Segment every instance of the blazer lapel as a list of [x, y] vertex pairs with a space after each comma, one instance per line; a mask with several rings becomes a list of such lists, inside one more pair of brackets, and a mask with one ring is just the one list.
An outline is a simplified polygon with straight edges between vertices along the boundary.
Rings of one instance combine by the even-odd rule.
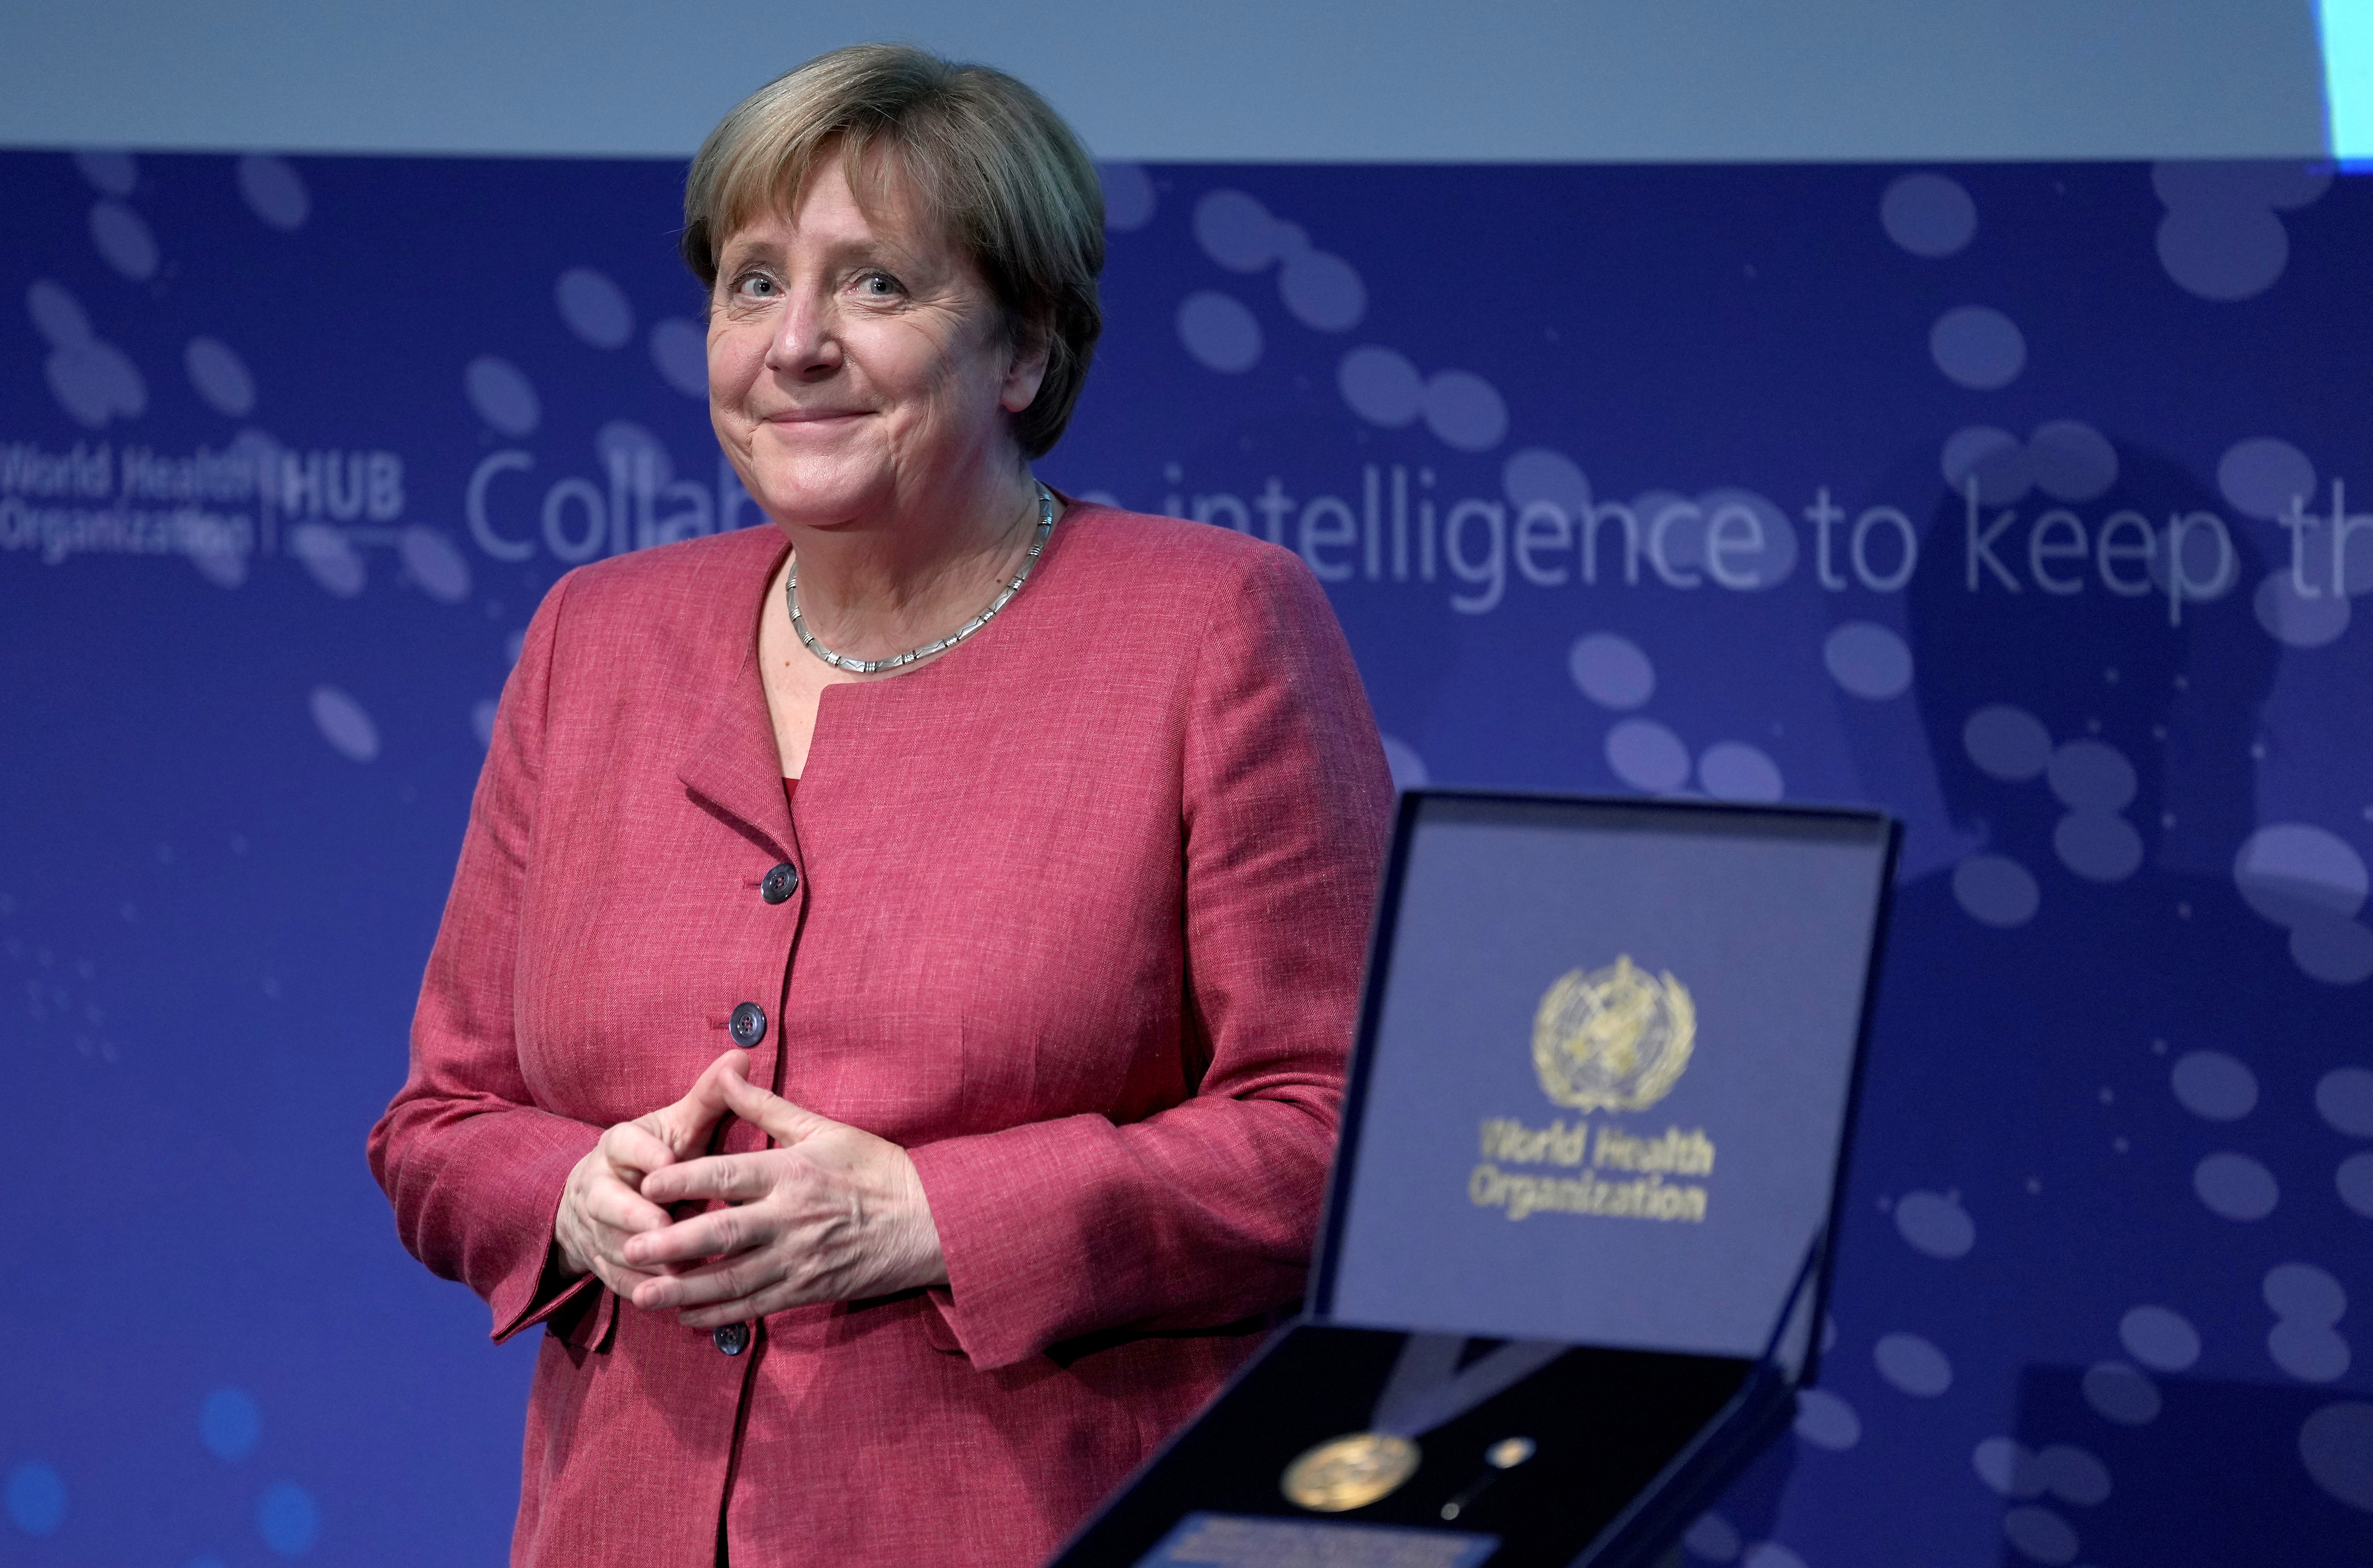
[[777, 744], [753, 647], [696, 731], [696, 740], [679, 763], [678, 777], [689, 792], [781, 857], [789, 858], [792, 835]]

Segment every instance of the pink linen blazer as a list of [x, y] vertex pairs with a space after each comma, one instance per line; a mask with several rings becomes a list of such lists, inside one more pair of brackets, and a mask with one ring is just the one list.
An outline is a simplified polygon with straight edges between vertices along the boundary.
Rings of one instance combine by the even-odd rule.
[[[691, 540], [572, 571], [542, 604], [508, 685], [415, 1017], [409, 1075], [368, 1144], [407, 1249], [490, 1302], [497, 1339], [544, 1323], [530, 1404], [514, 1563], [709, 1568], [723, 1527], [733, 1564], [1023, 1564], [1039, 1560], [1254, 1348], [1261, 1318], [1301, 1293], [1333, 1135], [1391, 789], [1361, 683], [1324, 597], [1296, 556], [1224, 529], [1074, 504], [1022, 596], [959, 651], [896, 679], [826, 690], [795, 809], [786, 805], [754, 645], [766, 583], [787, 546], [771, 527]], [[773, 1314], [739, 1353], [586, 1281], [555, 1291], [544, 1273], [564, 1179], [604, 1127], [674, 1099], [729, 1041], [728, 1015], [748, 1001], [768, 1016], [753, 1080], [911, 1149], [943, 1245], [950, 1287]], [[760, 884], [779, 862], [801, 874], [792, 897], [769, 904]], [[731, 1121], [726, 1150], [764, 1147], [754, 1128]]]

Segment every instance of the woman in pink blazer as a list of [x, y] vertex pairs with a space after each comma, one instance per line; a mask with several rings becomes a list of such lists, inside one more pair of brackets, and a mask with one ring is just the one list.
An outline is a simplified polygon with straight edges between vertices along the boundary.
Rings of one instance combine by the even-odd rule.
[[1096, 335], [1102, 210], [1092, 165], [1042, 101], [1009, 76], [871, 46], [812, 61], [739, 107], [704, 146], [688, 186], [685, 254], [709, 286], [712, 420], [746, 487], [778, 527], [696, 540], [572, 571], [539, 609], [507, 690], [416, 1015], [409, 1078], [371, 1136], [370, 1156], [411, 1250], [489, 1301], [497, 1340], [542, 1324], [513, 1562], [553, 1565], [1023, 1564], [1039, 1559], [1251, 1350], [1267, 1320], [1300, 1293], [1331, 1141], [1390, 789], [1357, 675], [1324, 598], [1296, 557], [1230, 531], [1059, 500], [1029, 475], [1068, 420]]

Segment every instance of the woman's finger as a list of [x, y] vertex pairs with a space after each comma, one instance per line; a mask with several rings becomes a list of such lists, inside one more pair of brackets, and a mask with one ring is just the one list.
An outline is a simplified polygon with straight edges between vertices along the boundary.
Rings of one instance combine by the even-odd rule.
[[761, 1247], [773, 1238], [773, 1230], [761, 1216], [745, 1207], [712, 1211], [631, 1237], [621, 1246], [621, 1254], [630, 1265], [654, 1272], [664, 1266], [704, 1262]]
[[579, 1205], [587, 1220], [616, 1231], [633, 1234], [648, 1232], [665, 1227], [671, 1222], [665, 1211], [614, 1177], [596, 1177], [585, 1184]]
[[812, 1135], [842, 1125], [749, 1083], [745, 1078], [735, 1074], [719, 1079], [728, 1109], [760, 1127], [786, 1147]]
[[782, 1283], [780, 1268], [760, 1255], [745, 1254], [697, 1268], [659, 1276], [636, 1286], [629, 1295], [634, 1305], [647, 1310], [695, 1308], [740, 1300]]
[[639, 1179], [674, 1163], [679, 1156], [665, 1139], [639, 1121], [617, 1124], [604, 1132], [602, 1141], [602, 1152], [610, 1164], [622, 1173]]
[[686, 1157], [706, 1144], [718, 1120], [727, 1112], [728, 1105], [723, 1086], [727, 1081], [742, 1081], [746, 1070], [746, 1053], [736, 1048], [713, 1060], [679, 1100], [637, 1119], [637, 1124], [644, 1125], [668, 1147], [673, 1159]]
[[754, 1320], [780, 1311], [833, 1297], [829, 1290], [819, 1289], [811, 1282], [787, 1280], [762, 1287], [739, 1298], [684, 1307], [678, 1313], [681, 1325], [695, 1330], [709, 1330], [730, 1323]]
[[646, 1177], [640, 1191], [656, 1203], [671, 1204], [690, 1200], [712, 1200], [736, 1203], [753, 1202], [771, 1191], [780, 1173], [765, 1156], [776, 1150], [736, 1155], [707, 1156], [677, 1164]]

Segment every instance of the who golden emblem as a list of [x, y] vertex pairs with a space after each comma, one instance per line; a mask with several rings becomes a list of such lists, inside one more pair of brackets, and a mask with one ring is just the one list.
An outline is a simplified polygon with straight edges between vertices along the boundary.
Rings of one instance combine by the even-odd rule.
[[1533, 1038], [1534, 1060], [1543, 1090], [1556, 1104], [1582, 1110], [1641, 1110], [1665, 1097], [1685, 1070], [1694, 1044], [1695, 1009], [1688, 989], [1669, 971], [1659, 977], [1640, 969], [1624, 954], [1613, 965], [1592, 971], [1570, 970], [1549, 988], [1537, 1011]]
[[1284, 1470], [1280, 1490], [1292, 1503], [1314, 1512], [1340, 1513], [1362, 1507], [1393, 1493], [1415, 1473], [1421, 1455], [1418, 1445], [1406, 1437], [1367, 1431], [1333, 1439], [1304, 1451]]

